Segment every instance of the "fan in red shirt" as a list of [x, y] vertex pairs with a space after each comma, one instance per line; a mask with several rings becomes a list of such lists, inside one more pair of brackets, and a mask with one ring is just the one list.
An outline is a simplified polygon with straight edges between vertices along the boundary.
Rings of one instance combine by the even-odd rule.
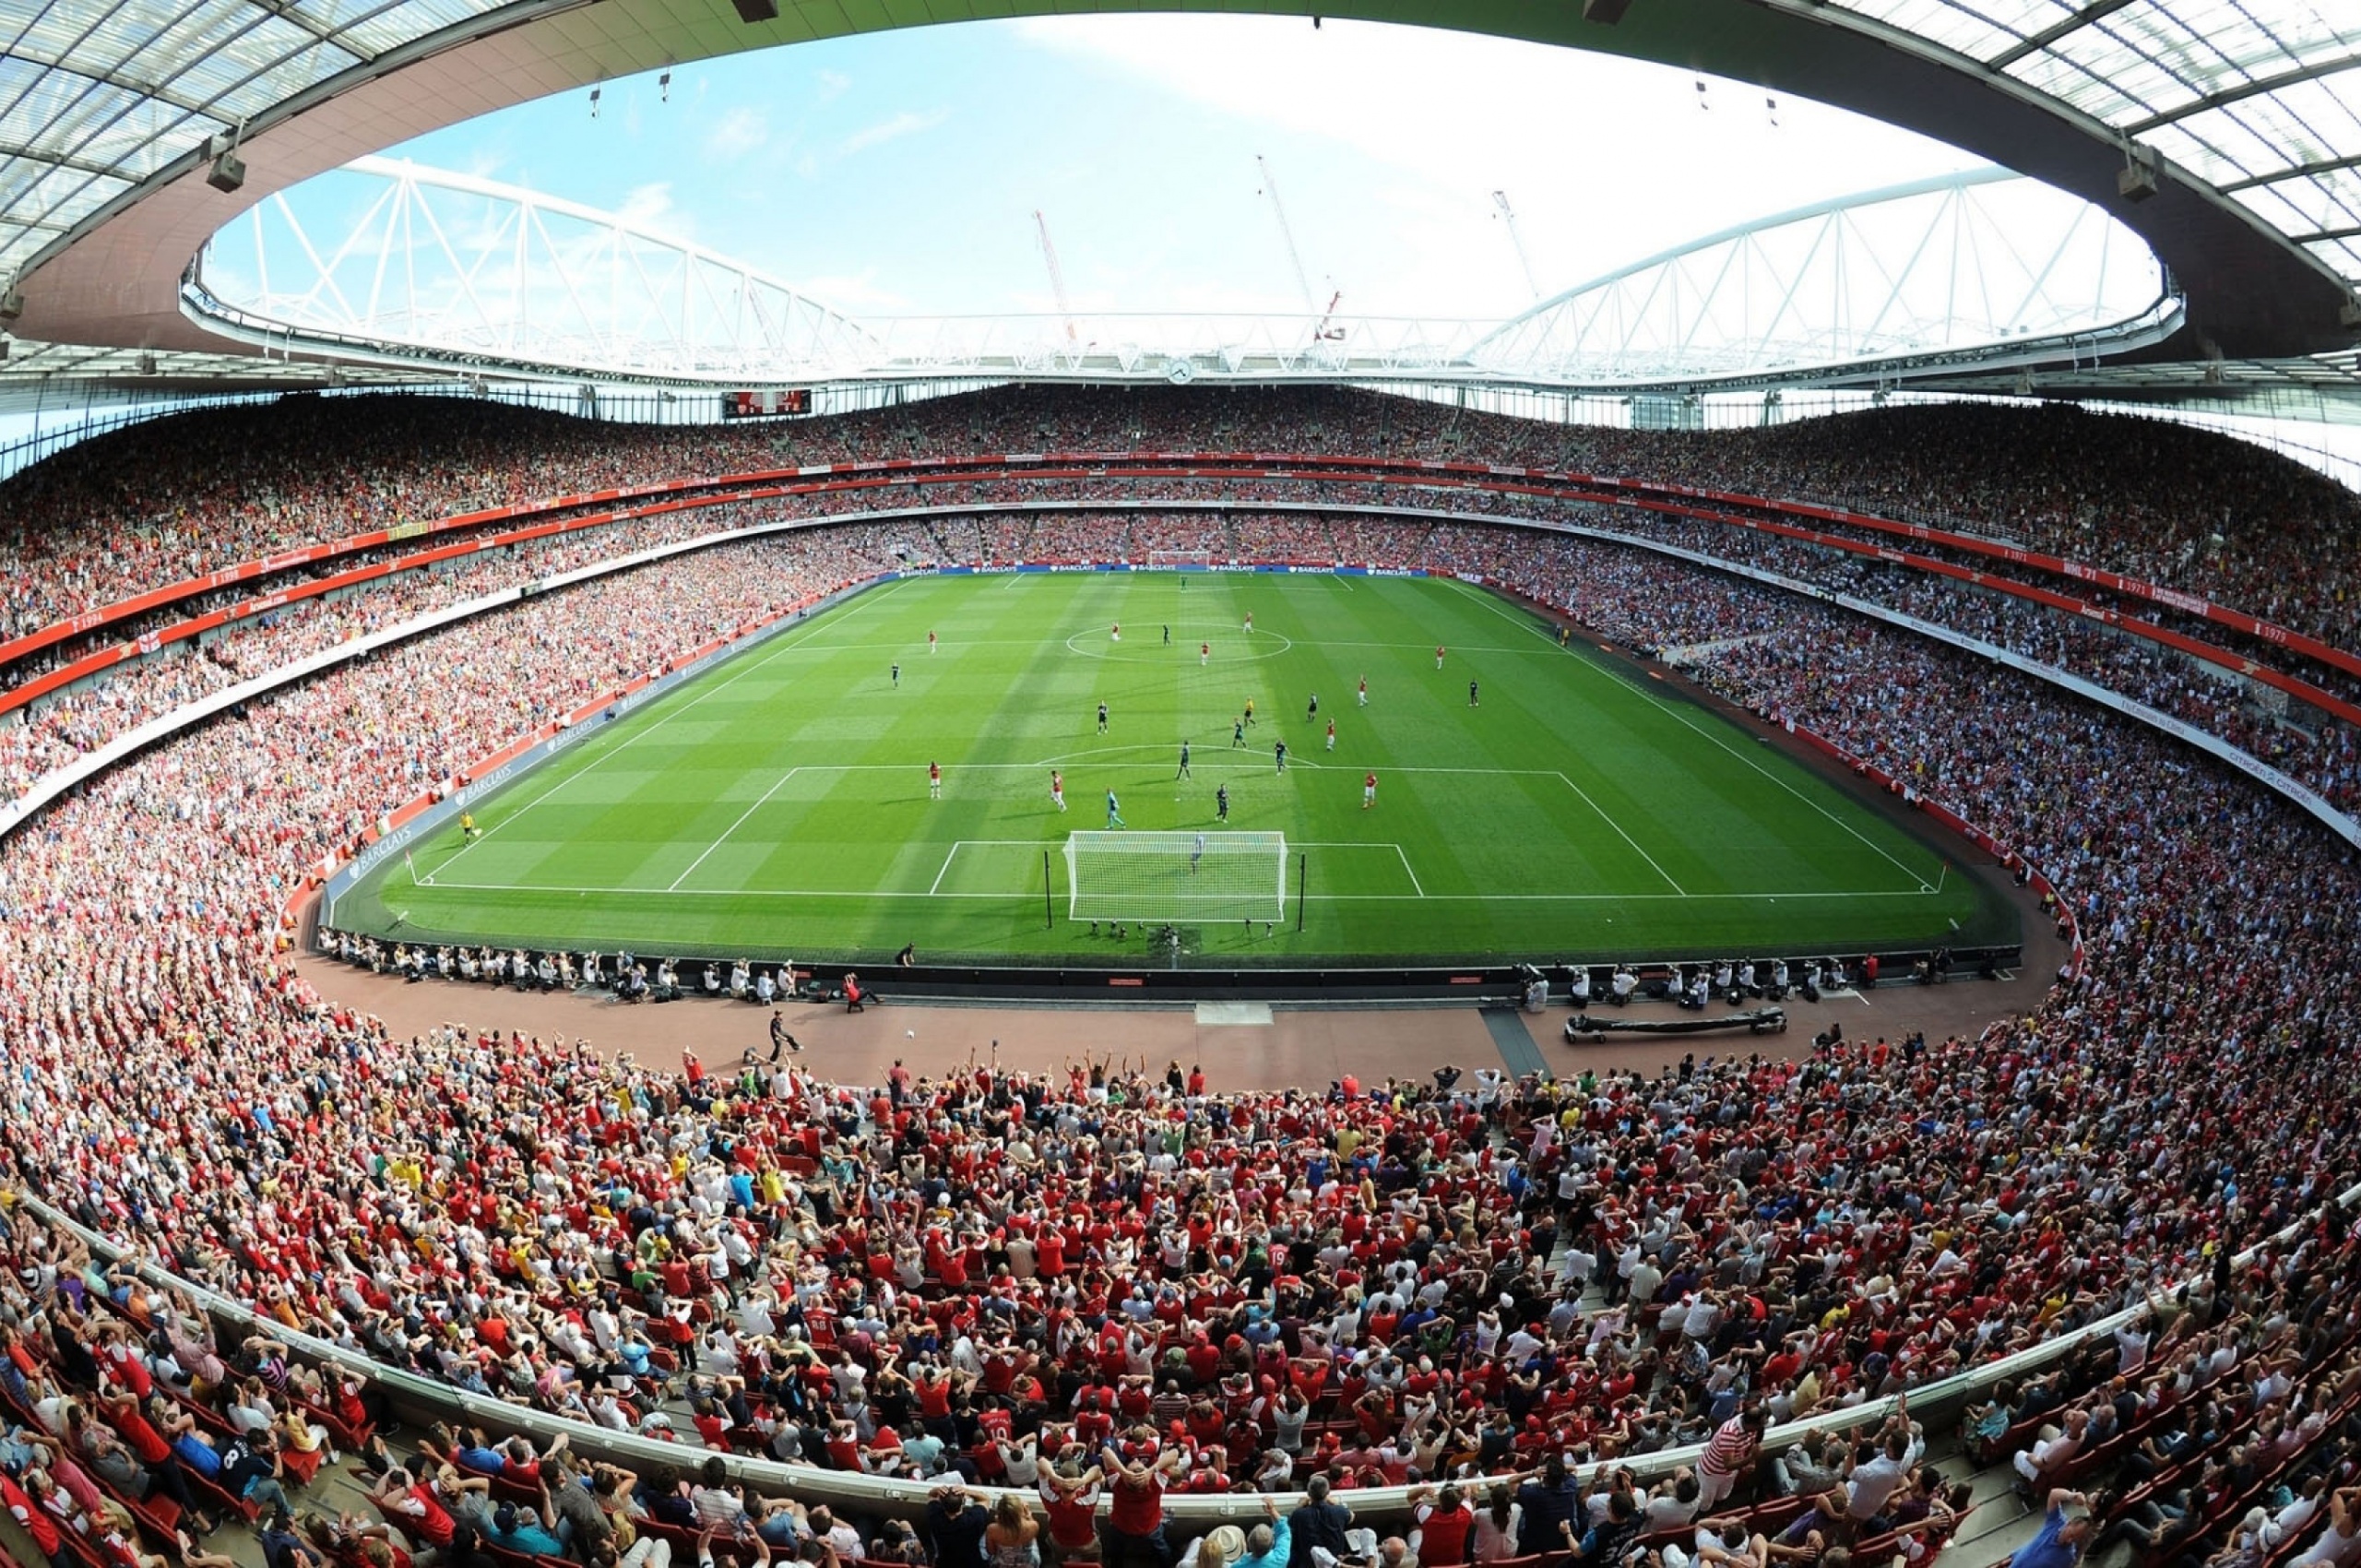
[[1078, 1478], [1064, 1479], [1044, 1466], [1038, 1483], [1047, 1517], [1047, 1530], [1061, 1560], [1086, 1556], [1097, 1547], [1097, 1506], [1102, 1491], [1100, 1470], [1095, 1466]]
[[1166, 1568], [1171, 1558], [1164, 1529], [1163, 1503], [1167, 1477], [1184, 1464], [1180, 1450], [1168, 1448], [1151, 1463], [1128, 1462], [1110, 1446], [1102, 1450], [1101, 1464], [1111, 1483], [1111, 1507], [1104, 1528], [1107, 1568]]
[[1469, 1561], [1469, 1545], [1476, 1520], [1474, 1513], [1465, 1503], [1457, 1486], [1445, 1485], [1438, 1493], [1432, 1488], [1421, 1487], [1409, 1494], [1414, 1514], [1421, 1528], [1418, 1560], [1429, 1568], [1453, 1568]]

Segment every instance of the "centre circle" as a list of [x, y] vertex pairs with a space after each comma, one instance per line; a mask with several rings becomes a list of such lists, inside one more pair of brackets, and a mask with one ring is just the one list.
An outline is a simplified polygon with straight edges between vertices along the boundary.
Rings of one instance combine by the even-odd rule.
[[1109, 633], [1093, 631], [1075, 633], [1064, 640], [1069, 649], [1080, 655], [1116, 662], [1161, 663], [1168, 659], [1196, 656], [1196, 645], [1211, 643], [1213, 662], [1255, 661], [1276, 657], [1293, 648], [1293, 641], [1283, 634], [1264, 631], [1252, 634], [1250, 649], [1242, 655], [1236, 651], [1237, 642], [1250, 640], [1245, 633], [1230, 632], [1224, 639], [1198, 636], [1177, 639], [1168, 647], [1151, 639], [1134, 652], [1131, 646], [1114, 642]]

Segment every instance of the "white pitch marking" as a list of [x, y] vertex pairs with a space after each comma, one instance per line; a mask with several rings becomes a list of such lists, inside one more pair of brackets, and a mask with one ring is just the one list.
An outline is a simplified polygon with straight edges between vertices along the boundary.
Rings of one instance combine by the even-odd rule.
[[[1718, 736], [1694, 722], [1668, 699], [1660, 697], [1643, 686], [1622, 683], [1699, 735], [1716, 745], [1843, 829], [1916, 882], [1920, 874], [1845, 820]], [[1538, 626], [1519, 619], [1497, 604], [1489, 594], [1461, 582], [1461, 588], [1476, 597], [1485, 607], [1553, 644], [1555, 639]]]
[[[999, 846], [1019, 846], [1027, 848], [1050, 849], [1055, 847], [1048, 842], [1034, 840], [1000, 839], [976, 840], [961, 839], [955, 840], [927, 893], [926, 897], [938, 897], [940, 885], [958, 850], [965, 846], [987, 847]], [[1017, 895], [981, 895], [985, 897], [1014, 897]], [[953, 897], [973, 897], [977, 895], [949, 895]]]
[[[1628, 902], [1763, 900], [1892, 899], [1923, 897], [1911, 891], [1854, 893], [1824, 891], [1800, 893], [1629, 894], [1581, 893], [1515, 894], [1490, 893], [1439, 894], [1309, 894], [1310, 901], [1331, 902], [1430, 901], [1623, 903]], [[691, 897], [921, 898], [925, 897], [997, 899], [1037, 897], [1038, 888], [1007, 892], [939, 893], [914, 890], [738, 888], [687, 891]], [[458, 883], [441, 885], [463, 890], [509, 893], [519, 892], [591, 895], [678, 897], [669, 889], [641, 886], [597, 886]], [[1056, 841], [1017, 840], [971, 840], [964, 842], [1019, 844], [1037, 849], [1057, 849]]]
[[[810, 636], [797, 637], [785, 633], [774, 639], [774, 646], [748, 661], [745, 668], [697, 695], [570, 773], [482, 832], [435, 868], [444, 871], [493, 835], [516, 822], [572, 782], [592, 771], [714, 695], [770, 663], [781, 654], [812, 640]], [[845, 612], [846, 617], [858, 612], [917, 579], [904, 578], [865, 596]], [[843, 617], [832, 617], [819, 624], [825, 627]]]
[[1426, 896], [1420, 884], [1406, 857], [1406, 853], [1397, 842], [1394, 845], [1418, 897], [1423, 899]]
[[1631, 848], [1665, 880], [1677, 895], [1685, 895], [1680, 886], [1632, 837], [1584, 790], [1561, 771], [1556, 775], [1564, 782]]
[[801, 770], [801, 766], [791, 767], [751, 805], [683, 871], [665, 891], [675, 891], [699, 865], [780, 789]]

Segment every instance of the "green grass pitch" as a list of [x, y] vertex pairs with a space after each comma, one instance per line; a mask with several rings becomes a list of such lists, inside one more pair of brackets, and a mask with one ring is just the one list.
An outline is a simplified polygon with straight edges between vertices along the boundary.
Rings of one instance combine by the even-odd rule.
[[[1191, 962], [1226, 965], [1347, 959], [1761, 956], [2015, 938], [2015, 916], [1984, 882], [1946, 864], [1949, 852], [1691, 702], [1593, 654], [1495, 595], [1450, 580], [1162, 572], [922, 577], [887, 583], [747, 651], [516, 782], [478, 808], [478, 840], [446, 827], [342, 897], [333, 923], [420, 941], [870, 960], [913, 942], [922, 962], [991, 956], [1138, 962], [1144, 950], [1068, 921], [1064, 855], [1042, 859], [1074, 828], [1102, 828], [1110, 788], [1134, 830], [1212, 827], [1216, 786], [1228, 786], [1234, 828], [1280, 831], [1308, 861], [1308, 897], [1270, 932], [1226, 919], [1185, 930]], [[1251, 698], [1257, 722], [1234, 747], [1233, 723]], [[1050, 803], [1051, 768], [1063, 771], [1069, 811]], [[1192, 746], [1192, 779], [1174, 778], [1182, 741]], [[1380, 778], [1376, 809], [1362, 808], [1363, 776]], [[929, 763], [943, 766], [942, 798], [929, 798]]]

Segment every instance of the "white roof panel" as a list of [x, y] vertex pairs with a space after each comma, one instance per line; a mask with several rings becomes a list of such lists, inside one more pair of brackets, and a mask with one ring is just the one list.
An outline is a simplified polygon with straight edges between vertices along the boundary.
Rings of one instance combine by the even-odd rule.
[[[2248, 208], [2300, 244], [2308, 234], [2361, 223], [2347, 172], [2303, 172], [2311, 166], [2361, 160], [2361, 5], [2352, 0], [2139, 0], [2077, 6], [2056, 0], [1829, 0], [1832, 6], [1900, 29], [2030, 87], [2147, 145], [2210, 184], [2256, 187], [2240, 195]], [[2311, 246], [2347, 278], [2361, 277], [2347, 246]]]
[[510, 0], [0, 0], [0, 281], [18, 269], [62, 232], [207, 140], [387, 51], [510, 4]]

